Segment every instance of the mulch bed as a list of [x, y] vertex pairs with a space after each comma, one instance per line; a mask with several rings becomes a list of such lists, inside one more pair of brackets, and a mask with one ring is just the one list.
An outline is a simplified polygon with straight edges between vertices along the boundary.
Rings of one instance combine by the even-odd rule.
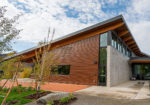
[[[42, 97], [53, 92], [48, 91], [45, 91], [40, 93], [39, 92], [39, 97], [38, 98]], [[23, 98], [28, 99], [32, 99], [30, 100], [34, 99], [37, 99], [36, 94], [32, 94]]]
[[10, 105], [18, 103], [18, 100], [15, 100], [11, 101], [7, 103], [6, 104], [6, 105]]
[[58, 100], [54, 100], [54, 104], [52, 105], [68, 105], [73, 102], [77, 100], [77, 98], [75, 96], [74, 98], [69, 100], [68, 103], [60, 103], [60, 101]]

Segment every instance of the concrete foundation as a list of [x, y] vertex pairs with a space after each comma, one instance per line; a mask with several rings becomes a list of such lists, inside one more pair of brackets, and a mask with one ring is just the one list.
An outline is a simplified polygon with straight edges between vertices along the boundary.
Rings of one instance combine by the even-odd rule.
[[126, 56], [120, 52], [116, 49], [111, 46], [108, 46], [107, 49], [107, 86], [109, 87], [117, 85], [121, 83], [129, 80], [130, 79], [131, 71], [131, 65], [129, 63], [129, 57]]

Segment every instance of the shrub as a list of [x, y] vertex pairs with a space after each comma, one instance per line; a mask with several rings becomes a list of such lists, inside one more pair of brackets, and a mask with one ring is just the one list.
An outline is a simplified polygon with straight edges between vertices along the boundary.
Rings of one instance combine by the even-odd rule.
[[31, 75], [32, 69], [33, 68], [23, 68], [23, 72], [21, 74], [20, 78], [27, 78]]
[[69, 99], [68, 97], [64, 97], [60, 99], [60, 102], [62, 103], [66, 103], [70, 100]]
[[54, 101], [50, 101], [47, 105], [54, 105]]

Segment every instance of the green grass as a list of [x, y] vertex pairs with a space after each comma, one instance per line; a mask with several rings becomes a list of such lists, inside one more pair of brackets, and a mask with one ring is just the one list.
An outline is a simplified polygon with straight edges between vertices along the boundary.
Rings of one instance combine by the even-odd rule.
[[[15, 104], [12, 105], [23, 105], [23, 104], [31, 102], [33, 100], [27, 99], [26, 99], [23, 97], [36, 93], [36, 91], [31, 89], [31, 90], [27, 88], [21, 92], [21, 96], [20, 97], [18, 90], [17, 92], [15, 88], [14, 91], [12, 88], [12, 91], [7, 98], [6, 102], [9, 102], [13, 100], [18, 100], [19, 102]], [[5, 96], [7, 92], [5, 92], [2, 90], [1, 92], [0, 90], [0, 95]], [[0, 97], [0, 104], [1, 104], [4, 98], [2, 97]], [[24, 88], [23, 86], [22, 88]]]

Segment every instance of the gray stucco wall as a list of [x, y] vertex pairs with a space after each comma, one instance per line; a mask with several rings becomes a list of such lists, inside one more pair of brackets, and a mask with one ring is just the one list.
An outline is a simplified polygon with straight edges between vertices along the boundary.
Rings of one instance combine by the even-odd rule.
[[114, 86], [121, 83], [129, 80], [130, 79], [131, 71], [131, 65], [127, 62], [129, 62], [129, 57], [126, 56], [120, 52], [116, 49], [111, 46], [108, 46], [107, 49], [107, 86], [109, 87]]

